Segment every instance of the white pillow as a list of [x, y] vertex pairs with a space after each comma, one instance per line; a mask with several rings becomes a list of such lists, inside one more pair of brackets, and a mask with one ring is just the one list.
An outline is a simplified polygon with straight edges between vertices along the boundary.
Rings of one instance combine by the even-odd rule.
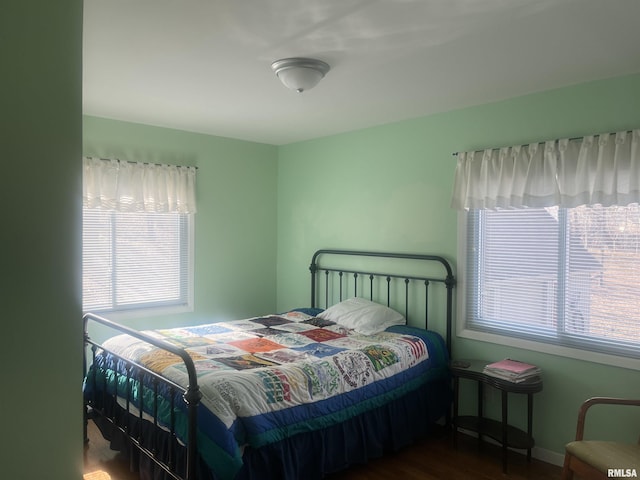
[[394, 325], [406, 325], [406, 320], [403, 315], [387, 307], [359, 297], [355, 297], [343, 301], [329, 308], [317, 316], [320, 318], [332, 321], [347, 328], [353, 329], [362, 334], [371, 335], [383, 331], [387, 328]]

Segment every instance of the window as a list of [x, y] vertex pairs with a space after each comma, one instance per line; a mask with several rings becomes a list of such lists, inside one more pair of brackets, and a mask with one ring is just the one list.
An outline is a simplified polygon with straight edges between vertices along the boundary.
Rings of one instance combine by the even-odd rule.
[[135, 312], [146, 315], [182, 311], [193, 310], [193, 217], [196, 212], [195, 184], [197, 167], [191, 167], [123, 161], [116, 159], [85, 157], [83, 161], [83, 310], [95, 312], [126, 312], [128, 316]]
[[83, 311], [110, 312], [129, 310], [169, 308], [191, 310], [192, 287], [192, 215], [175, 213], [121, 212], [110, 210], [83, 208]]
[[636, 203], [628, 206], [582, 206], [571, 208], [548, 207], [487, 210], [470, 210], [467, 214], [466, 257], [466, 325], [469, 329], [605, 353], [640, 358], [640, 206]]

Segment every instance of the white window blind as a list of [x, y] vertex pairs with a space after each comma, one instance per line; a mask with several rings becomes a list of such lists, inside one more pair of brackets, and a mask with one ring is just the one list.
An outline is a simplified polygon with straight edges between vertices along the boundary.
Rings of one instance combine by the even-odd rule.
[[626, 206], [581, 206], [573, 208], [546, 207], [499, 210], [471, 210], [468, 214], [467, 239], [467, 270], [469, 277], [467, 293], [467, 328], [601, 352], [640, 358], [640, 208], [637, 203]]
[[144, 308], [177, 307], [188, 307], [190, 302], [190, 216], [185, 214], [173, 214], [130, 212], [84, 208], [83, 220], [83, 310], [88, 311], [114, 311]]

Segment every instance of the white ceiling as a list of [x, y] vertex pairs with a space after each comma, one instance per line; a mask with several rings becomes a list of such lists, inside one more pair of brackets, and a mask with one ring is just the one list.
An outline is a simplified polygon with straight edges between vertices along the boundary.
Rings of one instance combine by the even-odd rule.
[[[84, 0], [84, 114], [279, 145], [427, 115], [587, 81], [640, 72], [640, 0]], [[270, 69], [272, 61], [291, 56], [308, 56], [330, 63], [331, 70], [315, 89], [299, 94], [285, 88]]]

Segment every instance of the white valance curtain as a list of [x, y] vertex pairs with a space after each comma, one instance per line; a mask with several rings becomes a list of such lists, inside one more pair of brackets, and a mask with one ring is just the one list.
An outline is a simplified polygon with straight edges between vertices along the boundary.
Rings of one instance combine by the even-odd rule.
[[458, 153], [452, 202], [452, 207], [458, 209], [508, 208], [557, 206], [569, 208], [584, 205], [600, 204], [606, 206], [640, 203], [640, 129], [618, 133], [589, 136], [578, 139], [563, 139], [525, 145]]
[[89, 208], [99, 208], [127, 212], [184, 213], [196, 213], [195, 187], [196, 183], [196, 167], [127, 162], [113, 159], [86, 157], [83, 160], [83, 206]]

